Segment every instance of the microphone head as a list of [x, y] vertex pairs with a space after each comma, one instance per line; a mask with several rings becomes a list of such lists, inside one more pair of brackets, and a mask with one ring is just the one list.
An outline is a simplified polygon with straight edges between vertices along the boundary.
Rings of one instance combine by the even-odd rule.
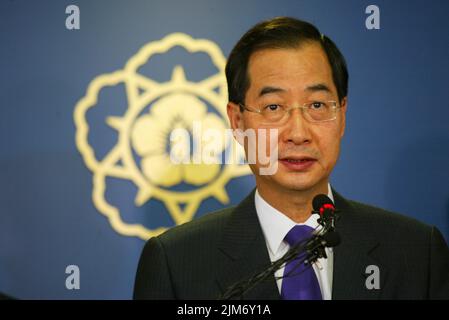
[[312, 203], [314, 212], [315, 211], [320, 211], [323, 207], [327, 207], [330, 206], [334, 207], [334, 205], [332, 201], [327, 195], [323, 194], [317, 194], [319, 195], [315, 196]]
[[315, 196], [312, 203], [313, 207], [313, 210], [319, 214], [322, 218], [326, 220], [326, 221], [333, 217], [335, 209], [335, 207], [332, 201], [328, 196], [323, 194], [318, 194], [320, 195]]
[[341, 239], [338, 233], [334, 230], [335, 231], [330, 231], [324, 234], [322, 237], [326, 243], [325, 244], [326, 247], [334, 247], [340, 244], [341, 240]]

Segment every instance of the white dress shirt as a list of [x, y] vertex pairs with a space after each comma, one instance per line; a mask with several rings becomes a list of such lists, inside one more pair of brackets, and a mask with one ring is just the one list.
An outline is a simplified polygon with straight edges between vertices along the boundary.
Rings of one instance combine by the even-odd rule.
[[[264, 235], [270, 258], [272, 262], [280, 258], [289, 250], [290, 246], [283, 240], [288, 232], [296, 225], [306, 225], [315, 228], [320, 227], [317, 221], [320, 216], [313, 214], [303, 223], [298, 224], [266, 202], [256, 190], [255, 197], [255, 205], [257, 213]], [[333, 252], [331, 248], [326, 248], [327, 259], [322, 258], [312, 265], [318, 280], [323, 300], [331, 300], [332, 296], [333, 260]], [[284, 271], [284, 266], [275, 272], [279, 292], [281, 292], [282, 282], [282, 278]], [[328, 183], [328, 197], [334, 201], [330, 185]]]

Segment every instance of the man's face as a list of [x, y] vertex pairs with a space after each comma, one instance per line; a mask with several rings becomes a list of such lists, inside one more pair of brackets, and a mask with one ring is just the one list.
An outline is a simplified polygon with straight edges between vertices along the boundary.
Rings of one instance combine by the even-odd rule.
[[[260, 175], [260, 163], [251, 164], [251, 168], [256, 177], [256, 182], [259, 189], [262, 185], [270, 188], [285, 189], [301, 191], [314, 190], [327, 193], [327, 186], [328, 178], [339, 156], [340, 142], [343, 136], [345, 127], [346, 97], [341, 104], [342, 109], [337, 109], [337, 116], [335, 120], [319, 123], [312, 123], [305, 119], [301, 109], [292, 110], [287, 120], [281, 124], [267, 124], [261, 114], [245, 111], [241, 112], [238, 106], [233, 103], [228, 103], [228, 113], [233, 129], [245, 130], [249, 129], [272, 128], [278, 129], [278, 170], [272, 175]], [[245, 98], [245, 106], [254, 109], [264, 106], [281, 104], [291, 106], [302, 106], [305, 102], [324, 101], [338, 101], [338, 96], [332, 78], [332, 72], [325, 53], [319, 44], [310, 43], [296, 49], [267, 49], [258, 51], [251, 55], [248, 67], [250, 85]], [[246, 143], [245, 150], [248, 155], [248, 147]]]

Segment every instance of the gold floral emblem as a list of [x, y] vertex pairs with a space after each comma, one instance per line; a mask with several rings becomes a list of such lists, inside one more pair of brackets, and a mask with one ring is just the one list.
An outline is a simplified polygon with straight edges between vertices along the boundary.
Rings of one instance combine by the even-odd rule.
[[[249, 174], [249, 167], [234, 162], [229, 164], [209, 163], [195, 161], [195, 155], [191, 149], [192, 145], [208, 144], [208, 149], [217, 157], [227, 149], [231, 159], [244, 159], [243, 149], [225, 134], [208, 142], [202, 135], [192, 135], [192, 143], [185, 142], [176, 144], [177, 152], [189, 154], [189, 161], [178, 163], [171, 161], [170, 154], [174, 147], [170, 135], [174, 129], [183, 129], [191, 133], [195, 130], [193, 123], [200, 123], [202, 130], [212, 129], [224, 132], [227, 126], [226, 113], [227, 94], [226, 81], [224, 74], [225, 59], [217, 44], [203, 39], [194, 39], [184, 33], [174, 33], [159, 41], [146, 44], [137, 54], [130, 59], [122, 70], [98, 76], [91, 81], [85, 96], [80, 99], [75, 108], [74, 117], [76, 128], [76, 145], [93, 176], [93, 185], [92, 196], [95, 207], [108, 218], [113, 228], [120, 234], [148, 239], [165, 231], [165, 226], [151, 229], [139, 224], [126, 222], [122, 217], [120, 210], [106, 200], [107, 178], [125, 179], [132, 181], [137, 188], [134, 204], [138, 207], [153, 199], [162, 201], [177, 225], [192, 220], [201, 202], [210, 197], [214, 197], [223, 204], [229, 203], [229, 198], [224, 187], [232, 178]], [[118, 142], [101, 160], [96, 158], [94, 149], [89, 141], [90, 128], [86, 115], [88, 111], [96, 106], [101, 89], [124, 84], [127, 97], [127, 109], [122, 116], [106, 116], [106, 124], [118, 131]], [[139, 73], [139, 68], [148, 62], [152, 55], [165, 53], [178, 45], [191, 53], [202, 52], [207, 53], [217, 70], [217, 73], [198, 82], [189, 81], [181, 65], [176, 66], [169, 81], [160, 83]], [[194, 187], [183, 191], [175, 187], [186, 184]]]

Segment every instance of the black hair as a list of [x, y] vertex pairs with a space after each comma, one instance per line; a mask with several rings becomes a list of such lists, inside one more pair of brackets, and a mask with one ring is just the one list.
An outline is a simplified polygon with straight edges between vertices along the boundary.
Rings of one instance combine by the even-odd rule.
[[228, 95], [229, 101], [239, 104], [244, 104], [245, 96], [250, 84], [250, 80], [248, 74], [248, 66], [249, 60], [252, 54], [259, 50], [265, 49], [288, 48], [297, 48], [306, 43], [315, 42], [320, 44], [327, 56], [332, 72], [333, 81], [337, 90], [338, 97], [340, 102], [343, 98], [347, 96], [348, 84], [348, 73], [345, 59], [333, 41], [321, 33], [313, 24], [290, 17], [277, 17], [272, 19], [260, 22], [247, 31], [237, 43], [229, 55], [225, 69], [228, 87]]

